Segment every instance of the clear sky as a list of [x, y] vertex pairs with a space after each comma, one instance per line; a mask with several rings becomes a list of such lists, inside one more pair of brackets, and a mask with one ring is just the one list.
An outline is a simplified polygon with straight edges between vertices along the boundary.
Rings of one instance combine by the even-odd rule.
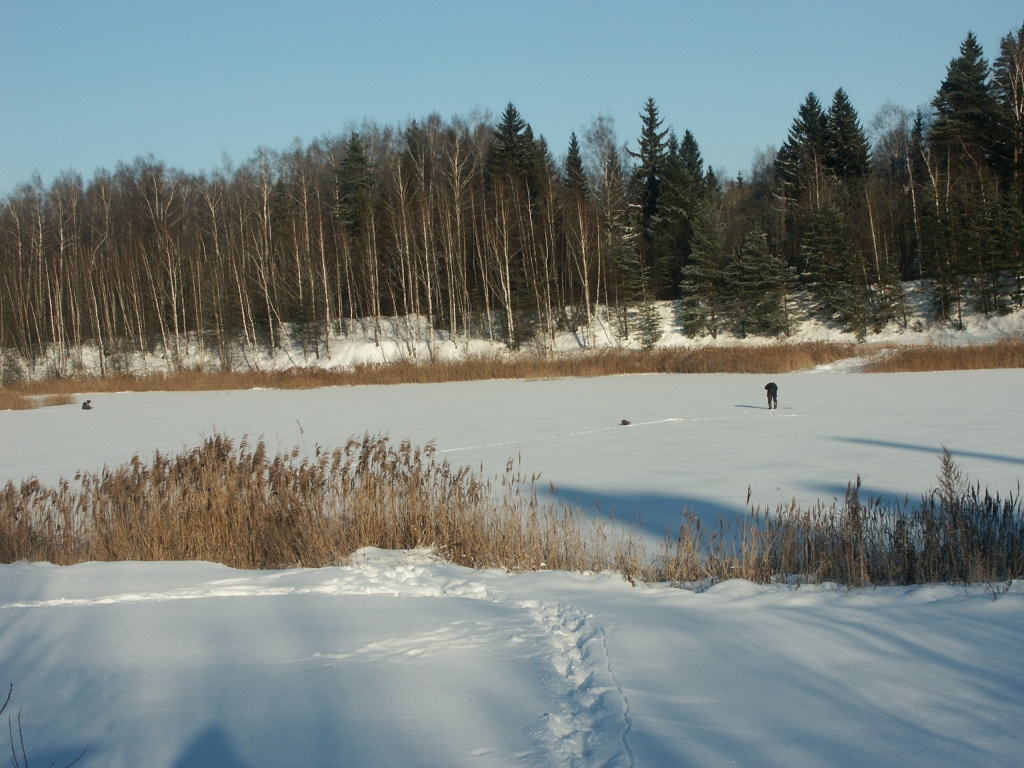
[[1001, 38], [1024, 24], [1022, 0], [575, 0], [249, 0], [0, 0], [0, 197], [38, 173], [47, 186], [61, 171], [76, 170], [88, 180], [96, 170], [149, 154], [175, 168], [193, 172], [217, 169], [226, 154], [237, 165], [262, 146], [278, 150], [325, 135], [342, 135], [366, 119], [393, 126], [436, 112], [446, 119], [482, 111], [498, 116], [510, 100], [559, 158], [564, 154], [572, 130], [580, 134], [600, 113], [613, 117], [619, 141], [636, 144], [644, 101], [653, 96], [668, 127], [693, 131], [707, 163], [731, 176], [748, 169], [756, 151], [781, 144], [807, 92], [814, 91], [826, 108], [837, 88], [845, 88], [865, 127], [886, 101], [912, 110], [931, 101], [968, 31], [975, 32], [991, 64]]

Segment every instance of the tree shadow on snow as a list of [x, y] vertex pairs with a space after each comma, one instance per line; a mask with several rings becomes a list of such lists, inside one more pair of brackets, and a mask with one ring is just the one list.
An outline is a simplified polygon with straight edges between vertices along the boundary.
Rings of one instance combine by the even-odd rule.
[[178, 757], [174, 764], [175, 768], [250, 768], [249, 764], [242, 759], [235, 749], [223, 728], [211, 724], [204, 730], [198, 733]]
[[[839, 436], [832, 438], [837, 441], [898, 450], [907, 450], [927, 453], [938, 457], [942, 455], [943, 446], [925, 445], [920, 445], [868, 438]], [[960, 457], [1014, 464], [1024, 465], [1024, 457], [960, 450], [947, 447], [954, 459]]]
[[673, 539], [678, 533], [686, 511], [693, 513], [707, 531], [720, 520], [735, 527], [736, 521], [749, 517], [744, 509], [725, 505], [705, 498], [638, 491], [625, 491], [613, 493], [595, 491], [591, 489], [558, 484], [553, 496], [545, 489], [544, 494], [547, 498], [581, 510], [588, 518], [604, 521], [611, 519], [620, 524], [633, 525], [646, 537], [661, 540], [668, 534]]
[[[920, 492], [909, 493], [880, 488], [862, 483], [858, 491], [858, 498], [862, 503], [870, 501], [881, 502], [893, 509], [897, 508], [904, 509], [917, 503], [928, 490], [923, 488]], [[846, 497], [848, 484], [825, 483], [807, 484], [806, 489], [814, 494], [821, 503], [827, 506], [834, 503], [838, 506], [842, 505]], [[813, 503], [809, 503], [804, 506], [810, 507]], [[854, 484], [852, 479], [848, 485]]]

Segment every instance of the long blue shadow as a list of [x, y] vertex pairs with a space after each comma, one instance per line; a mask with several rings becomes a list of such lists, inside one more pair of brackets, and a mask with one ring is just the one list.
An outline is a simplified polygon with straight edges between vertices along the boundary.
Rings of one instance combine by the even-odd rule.
[[[591, 519], [603, 521], [613, 520], [617, 523], [633, 526], [646, 537], [660, 540], [667, 535], [675, 537], [687, 511], [693, 514], [707, 532], [720, 522], [736, 529], [737, 522], [751, 519], [750, 509], [736, 505], [732, 506], [701, 497], [644, 492], [640, 491], [598, 492], [587, 488], [559, 485], [553, 495], [545, 488], [541, 494], [544, 498], [578, 509]], [[892, 510], [914, 508], [931, 489], [922, 488], [912, 493], [862, 484], [858, 492], [860, 502], [881, 501]], [[816, 483], [807, 486], [802, 505], [809, 508], [818, 502], [827, 507], [833, 503], [843, 505], [847, 487], [836, 484]], [[760, 510], [769, 514], [775, 512], [773, 508]]]
[[175, 768], [249, 768], [249, 764], [242, 759], [235, 749], [228, 734], [219, 726], [212, 723], [196, 735], [179, 756], [174, 764]]
[[[927, 453], [937, 456], [942, 456], [943, 446], [934, 446], [920, 445], [868, 438], [838, 436], [831, 439], [838, 441], [901, 450], [908, 450]], [[1024, 465], [1024, 456], [1015, 456], [954, 449], [946, 446], [953, 457], [966, 457], [1005, 463]]]
[[[910, 493], [875, 487], [863, 483], [858, 490], [858, 498], [863, 503], [871, 501], [881, 501], [893, 511], [897, 508], [904, 510], [917, 506], [928, 493], [930, 489], [926, 488]], [[825, 506], [829, 506], [834, 502], [841, 506], [845, 499], [846, 491], [846, 486], [839, 487], [835, 484], [816, 483], [805, 486], [810, 493]], [[850, 481], [851, 485], [855, 483], [855, 478]]]
[[737, 506], [730, 506], [699, 497], [634, 491], [606, 492], [597, 493], [592, 489], [562, 485], [558, 485], [554, 496], [546, 488], [542, 494], [550, 499], [578, 509], [591, 518], [598, 520], [614, 519], [617, 523], [634, 526], [647, 537], [662, 538], [668, 533], [672, 538], [677, 534], [687, 511], [696, 516], [704, 527], [709, 529], [721, 520], [730, 524], [747, 516], [745, 508]]

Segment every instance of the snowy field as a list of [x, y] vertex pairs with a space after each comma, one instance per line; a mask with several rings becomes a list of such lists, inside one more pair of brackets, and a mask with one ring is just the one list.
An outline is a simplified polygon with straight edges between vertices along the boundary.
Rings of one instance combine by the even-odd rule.
[[[0, 685], [14, 684], [11, 713], [19, 711], [31, 763], [66, 765], [88, 745], [84, 766], [577, 766], [1019, 766], [1024, 748], [1024, 591], [1019, 584], [854, 590], [725, 582], [699, 594], [652, 584], [635, 588], [614, 575], [484, 573], [437, 562], [427, 553], [364, 552], [347, 568], [246, 573], [206, 563], [18, 564], [0, 566]], [[174, 453], [216, 433], [264, 438], [271, 451], [335, 446], [366, 431], [435, 444], [444, 459], [497, 476], [511, 458], [561, 500], [638, 523], [653, 548], [689, 507], [706, 520], [745, 514], [748, 486], [753, 504], [839, 499], [859, 474], [866, 494], [914, 500], [934, 486], [943, 445], [972, 479], [1001, 494], [1016, 493], [1024, 465], [1024, 370], [870, 376], [839, 367], [779, 376], [780, 410], [765, 410], [764, 377], [743, 375], [654, 376], [278, 391], [93, 395], [94, 411], [68, 406], [0, 413], [0, 483], [35, 475], [48, 483], [161, 450]]]

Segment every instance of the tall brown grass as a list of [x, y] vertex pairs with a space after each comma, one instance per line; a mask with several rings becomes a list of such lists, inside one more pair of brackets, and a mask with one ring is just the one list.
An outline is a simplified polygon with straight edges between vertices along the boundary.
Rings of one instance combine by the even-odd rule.
[[74, 377], [27, 381], [0, 388], [0, 392], [22, 397], [43, 394], [73, 395], [84, 392], [233, 390], [254, 388], [303, 389], [331, 386], [433, 383], [496, 379], [527, 379], [655, 373], [782, 373], [836, 361], [857, 354], [858, 347], [851, 344], [815, 342], [751, 346], [692, 348], [662, 348], [654, 350], [600, 350], [542, 355], [481, 355], [446, 361], [422, 361], [404, 360], [383, 364], [367, 364], [348, 369], [297, 368], [284, 371], [211, 372], [188, 370], [164, 374], [132, 375], [119, 373], [100, 378]]
[[235, 444], [220, 435], [174, 457], [157, 453], [150, 464], [135, 456], [129, 464], [47, 487], [33, 478], [0, 490], [0, 561], [41, 560], [62, 564], [93, 560], [208, 560], [240, 568], [314, 567], [340, 563], [362, 546], [398, 549], [429, 547], [452, 562], [476, 568], [498, 567], [513, 570], [617, 571], [630, 580], [699, 584], [740, 577], [763, 583], [781, 578], [855, 585], [954, 581], [967, 583], [1004, 581], [1024, 575], [1024, 510], [1019, 493], [1004, 500], [969, 485], [947, 452], [940, 460], [939, 486], [911, 510], [859, 499], [859, 484], [851, 484], [843, 504], [780, 507], [770, 514], [754, 509], [749, 517], [707, 527], [685, 510], [679, 530], [653, 557], [648, 555], [634, 528], [588, 517], [580, 510], [538, 501], [536, 478], [523, 476], [511, 460], [503, 477], [492, 481], [438, 459], [433, 445], [415, 449], [407, 440], [395, 446], [385, 437], [365, 435], [336, 450], [318, 450], [313, 458], [300, 459], [298, 451], [270, 456], [262, 442]]
[[864, 372], [916, 372], [1013, 368], [1024, 368], [1024, 338], [1007, 338], [989, 343], [965, 345], [936, 344], [904, 347], [891, 347], [867, 361], [864, 367]]
[[297, 451], [271, 456], [262, 442], [237, 446], [222, 436], [210, 438], [197, 448], [173, 457], [157, 453], [150, 464], [135, 456], [129, 464], [47, 488], [35, 479], [7, 484], [0, 493], [0, 561], [43, 560], [59, 564], [96, 560], [210, 560], [245, 569], [335, 565], [363, 546], [397, 549], [430, 546], [454, 562], [474, 567], [600, 569], [620, 558], [603, 526], [586, 523], [580, 514], [540, 505], [529, 481], [517, 474], [512, 464], [498, 487], [467, 470], [436, 459], [434, 445], [418, 448], [367, 435], [333, 451], [318, 450], [314, 458], [300, 460]]
[[0, 410], [26, 410], [50, 406], [71, 404], [74, 400], [73, 396], [69, 394], [57, 394], [35, 395], [12, 391], [0, 387]]
[[849, 485], [843, 504], [817, 505], [805, 510], [792, 505], [755, 518], [743, 531], [741, 569], [746, 577], [762, 582], [783, 576], [817, 583], [828, 581], [853, 586], [947, 582], [969, 584], [1006, 582], [1024, 575], [1024, 509], [1019, 491], [1003, 499], [966, 482], [947, 451], [940, 459], [939, 487], [923, 496], [917, 505], [900, 505], [859, 498], [859, 480]]
[[306, 389], [333, 386], [385, 385], [407, 383], [439, 383], [494, 379], [534, 379], [656, 373], [743, 373], [776, 374], [808, 369], [853, 357], [866, 357], [865, 372], [899, 372], [1024, 367], [1024, 339], [1014, 338], [986, 344], [895, 347], [891, 345], [813, 342], [703, 347], [668, 347], [651, 350], [607, 349], [573, 353], [481, 355], [446, 361], [402, 360], [385, 364], [366, 364], [350, 369], [297, 368], [281, 371], [219, 371], [185, 370], [169, 373], [138, 375], [119, 373], [98, 377], [53, 378], [20, 382], [0, 388], [0, 409], [37, 407], [41, 395], [66, 397], [48, 404], [70, 403], [76, 394], [130, 391], [202, 391], [262, 388], [281, 389]]

